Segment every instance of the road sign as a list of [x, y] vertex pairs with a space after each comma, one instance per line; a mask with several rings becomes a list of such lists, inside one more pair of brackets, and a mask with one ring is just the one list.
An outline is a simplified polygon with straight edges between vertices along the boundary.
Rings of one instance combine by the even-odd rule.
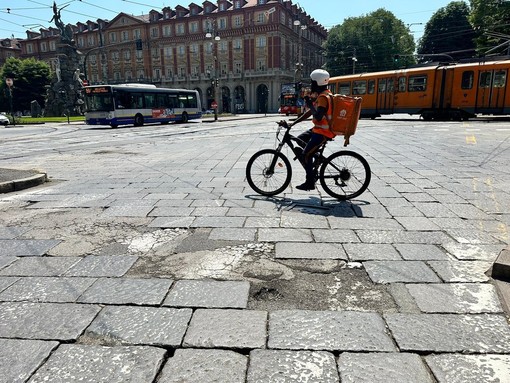
[[218, 106], [217, 102], [215, 101], [214, 100], [211, 104], [211, 108], [216, 109]]

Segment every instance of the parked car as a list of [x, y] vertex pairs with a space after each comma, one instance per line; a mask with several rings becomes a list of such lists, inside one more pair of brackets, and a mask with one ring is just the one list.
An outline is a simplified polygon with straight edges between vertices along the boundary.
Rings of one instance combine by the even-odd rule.
[[7, 126], [10, 122], [10, 121], [6, 115], [1, 113], [0, 114], [0, 125], [2, 125]]

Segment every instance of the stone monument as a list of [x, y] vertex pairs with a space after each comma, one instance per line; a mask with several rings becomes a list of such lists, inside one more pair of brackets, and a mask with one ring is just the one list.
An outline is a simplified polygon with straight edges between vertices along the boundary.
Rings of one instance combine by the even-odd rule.
[[60, 33], [60, 42], [57, 46], [57, 56], [55, 66], [55, 73], [48, 88], [45, 109], [45, 116], [73, 116], [83, 114], [84, 97], [82, 76], [79, 71], [81, 54], [76, 48], [75, 42], [73, 39], [73, 30], [70, 24], [64, 25], [61, 18], [61, 10], [68, 6], [68, 4], [59, 9], [54, 1], [53, 6], [53, 17], [50, 22], [54, 22]]

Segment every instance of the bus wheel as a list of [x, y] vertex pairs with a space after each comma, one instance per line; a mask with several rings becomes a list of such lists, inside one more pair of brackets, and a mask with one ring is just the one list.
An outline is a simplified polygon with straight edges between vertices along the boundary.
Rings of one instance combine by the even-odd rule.
[[182, 115], [182, 119], [181, 122], [183, 123], [187, 123], [188, 121], [188, 115], [185, 111]]
[[134, 122], [134, 126], [143, 126], [144, 122], [144, 119], [142, 115], [141, 114], [137, 114], [135, 117]]
[[116, 129], [118, 126], [119, 125], [113, 124], [109, 125], [112, 127], [110, 128]]

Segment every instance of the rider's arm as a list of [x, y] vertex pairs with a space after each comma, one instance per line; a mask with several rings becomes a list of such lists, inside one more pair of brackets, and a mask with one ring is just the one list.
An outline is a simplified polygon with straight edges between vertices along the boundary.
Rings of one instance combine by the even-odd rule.
[[295, 120], [290, 126], [296, 125], [304, 120], [308, 119], [312, 114], [312, 111], [309, 109]]

